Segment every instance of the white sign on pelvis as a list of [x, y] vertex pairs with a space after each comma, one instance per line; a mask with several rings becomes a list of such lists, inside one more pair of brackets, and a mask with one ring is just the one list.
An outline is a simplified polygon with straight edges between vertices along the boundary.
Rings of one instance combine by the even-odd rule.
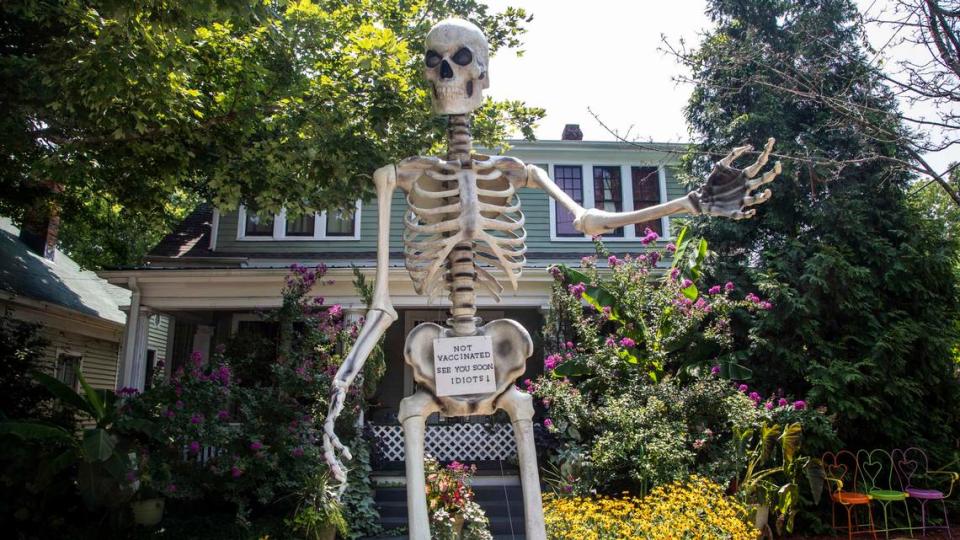
[[396, 188], [406, 193], [403, 242], [404, 261], [417, 293], [431, 297], [445, 291], [451, 304], [447, 328], [430, 322], [415, 327], [407, 337], [403, 355], [421, 389], [401, 401], [399, 417], [404, 430], [409, 536], [416, 540], [430, 539], [429, 518], [425, 497], [424, 460], [425, 419], [435, 411], [445, 416], [488, 415], [502, 409], [509, 415], [515, 431], [523, 492], [526, 540], [546, 540], [532, 419], [534, 414], [531, 396], [514, 386], [534, 348], [524, 327], [512, 320], [496, 320], [483, 325], [476, 315], [477, 286], [483, 287], [499, 302], [504, 280], [516, 290], [526, 258], [525, 219], [517, 193], [520, 188], [541, 189], [574, 216], [574, 227], [587, 236], [602, 235], [623, 227], [679, 213], [747, 219], [756, 213], [750, 207], [764, 202], [772, 196], [769, 188], [754, 195], [755, 190], [773, 181], [780, 171], [779, 163], [759, 178], [754, 178], [766, 164], [775, 141], [769, 139], [753, 164], [743, 170], [732, 167], [733, 161], [753, 148], [740, 146], [718, 162], [702, 187], [676, 200], [629, 212], [610, 212], [581, 206], [551, 180], [545, 170], [514, 158], [473, 153], [469, 114], [483, 102], [483, 92], [489, 85], [488, 44], [480, 29], [465, 20], [451, 19], [435, 24], [426, 37], [423, 72], [430, 87], [434, 113], [448, 116], [447, 157], [414, 156], [376, 170], [373, 175], [378, 203], [377, 266], [373, 298], [360, 333], [335, 376], [323, 436], [325, 457], [335, 478], [346, 488], [346, 472], [339, 457], [349, 460], [352, 454], [336, 435], [334, 423], [344, 407], [347, 391], [389, 326], [398, 319], [389, 294], [391, 204]]

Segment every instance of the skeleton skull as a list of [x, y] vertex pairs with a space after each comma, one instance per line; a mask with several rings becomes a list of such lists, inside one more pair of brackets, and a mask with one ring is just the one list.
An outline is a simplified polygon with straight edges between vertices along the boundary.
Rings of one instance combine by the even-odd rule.
[[482, 90], [489, 87], [488, 59], [489, 52], [486, 38], [478, 27], [467, 21], [460, 19], [447, 19], [436, 24], [426, 36], [425, 77], [430, 82], [433, 107], [434, 112], [441, 115], [467, 114], [476, 109], [483, 101]]

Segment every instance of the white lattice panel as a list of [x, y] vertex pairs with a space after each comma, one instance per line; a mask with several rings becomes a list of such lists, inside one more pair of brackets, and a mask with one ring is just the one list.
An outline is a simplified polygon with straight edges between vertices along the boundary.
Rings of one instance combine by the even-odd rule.
[[[439, 461], [456, 461], [506, 460], [516, 458], [517, 452], [515, 438], [512, 426], [508, 424], [494, 424], [465, 423], [461, 424], [428, 425], [426, 429], [425, 452]], [[403, 461], [405, 457], [403, 431], [400, 425], [370, 425], [375, 438], [377, 451], [385, 461]]]

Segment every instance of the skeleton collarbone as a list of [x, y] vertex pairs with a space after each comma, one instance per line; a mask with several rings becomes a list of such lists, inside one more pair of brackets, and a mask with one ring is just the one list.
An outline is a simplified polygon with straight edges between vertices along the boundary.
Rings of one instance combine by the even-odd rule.
[[526, 239], [523, 216], [517, 190], [526, 180], [523, 163], [513, 157], [473, 155], [468, 163], [420, 157], [409, 158], [398, 165], [399, 176], [416, 174], [409, 183], [407, 191], [407, 210], [404, 221], [404, 252], [405, 262], [417, 292], [434, 296], [444, 289], [449, 290], [453, 281], [447, 261], [452, 252], [470, 249], [474, 258], [475, 279], [498, 298], [503, 289], [498, 278], [506, 278], [515, 289], [525, 261]]

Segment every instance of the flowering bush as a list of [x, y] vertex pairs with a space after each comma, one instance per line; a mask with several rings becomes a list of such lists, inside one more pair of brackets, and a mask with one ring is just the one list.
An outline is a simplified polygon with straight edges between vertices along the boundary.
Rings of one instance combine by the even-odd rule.
[[[489, 521], [481, 507], [475, 502], [473, 492], [469, 485], [469, 478], [476, 470], [475, 466], [468, 467], [455, 461], [442, 468], [437, 461], [427, 458], [425, 462], [427, 500], [431, 522], [432, 538], [446, 539], [461, 538], [465, 540], [488, 540], [492, 538], [489, 532]], [[457, 535], [462, 526], [462, 536]]]
[[746, 522], [747, 512], [741, 504], [724, 495], [722, 486], [700, 477], [694, 476], [688, 480], [659, 487], [642, 499], [623, 494], [619, 497], [572, 497], [562, 498], [548, 497], [545, 506], [545, 518], [549, 537], [559, 539], [659, 539], [663, 538], [694, 539], [709, 538], [739, 540], [751, 540], [756, 537], [756, 531]]
[[[168, 497], [190, 500], [225, 501], [237, 506], [241, 518], [254, 510], [308, 508], [294, 499], [305, 487], [328, 473], [319, 442], [332, 380], [344, 352], [349, 348], [355, 328], [344, 323], [341, 306], [324, 307], [322, 298], [308, 298], [308, 293], [323, 277], [325, 268], [308, 269], [295, 265], [287, 279], [281, 309], [263, 315], [268, 328], [277, 328], [277, 333], [247, 333], [224, 345], [218, 346], [208, 361], [195, 352], [187, 365], [176, 370], [168, 381], [158, 380], [145, 395], [127, 398], [124, 408], [130, 423], [149, 418], [158, 425], [163, 445], [147, 445], [146, 452], [161, 452], [170, 468], [171, 480], [161, 491]], [[354, 425], [361, 398], [355, 390], [342, 418], [344, 426]], [[147, 471], [137, 470], [130, 479], [137, 482]], [[349, 444], [362, 447], [361, 440], [352, 440]], [[368, 516], [357, 523], [376, 520]]]

